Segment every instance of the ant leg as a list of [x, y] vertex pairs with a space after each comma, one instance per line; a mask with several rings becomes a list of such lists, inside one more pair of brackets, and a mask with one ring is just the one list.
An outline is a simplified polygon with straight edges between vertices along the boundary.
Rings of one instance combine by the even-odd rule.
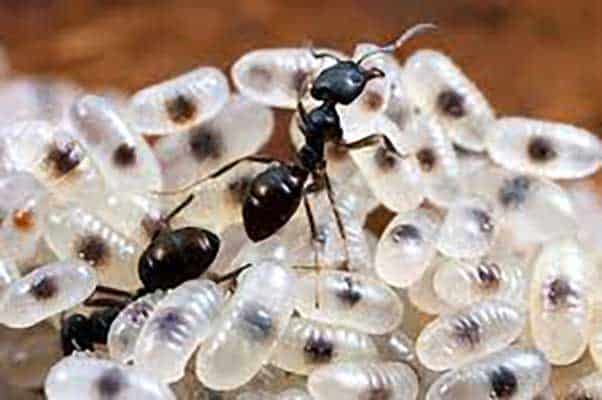
[[252, 264], [248, 263], [238, 268], [233, 271], [221, 276], [218, 276], [210, 277], [211, 281], [212, 280], [217, 284], [236, 278], [241, 273], [252, 266]]
[[340, 58], [333, 54], [326, 52], [319, 52], [311, 45], [310, 44], [309, 49], [311, 54], [314, 58], [319, 59], [326, 58], [330, 58], [336, 61], [337, 62], [341, 62]]
[[336, 144], [346, 148], [350, 150], [355, 150], [364, 148], [369, 147], [383, 143], [387, 149], [396, 153], [403, 157], [406, 157], [398, 151], [387, 136], [378, 132], [377, 134], [372, 134], [353, 142], [347, 142], [341, 141]]
[[88, 299], [83, 302], [83, 305], [89, 307], [124, 307], [127, 303], [127, 301], [120, 300], [107, 298], [102, 298], [98, 299]]
[[345, 252], [344, 269], [349, 271], [349, 254], [347, 242], [347, 238], [343, 222], [336, 204], [335, 194], [329, 177], [327, 172], [324, 170], [324, 180], [327, 194], [337, 225], [338, 230], [343, 240], [344, 252]]
[[168, 230], [170, 225], [170, 221], [185, 208], [192, 202], [194, 198], [194, 194], [189, 194], [183, 201], [170, 212], [166, 216], [159, 219], [159, 226], [155, 230], [151, 238], [151, 242], [155, 240], [163, 231]]
[[[311, 234], [311, 238], [312, 246], [314, 254], [314, 271], [316, 271], [319, 277], [322, 266], [319, 260], [319, 253], [317, 247], [317, 243], [319, 236], [314, 217], [306, 192], [303, 195], [303, 200], [307, 218], [308, 218]], [[316, 310], [320, 308], [319, 281], [316, 277], [315, 290], [315, 304]]]
[[225, 165], [207, 176], [178, 189], [167, 191], [151, 191], [151, 193], [158, 195], [175, 195], [189, 190], [196, 186], [213, 179], [217, 178], [243, 162], [255, 162], [265, 164], [269, 164], [275, 162], [280, 162], [279, 160], [272, 157], [257, 155], [252, 155], [239, 158]]
[[101, 285], [97, 285], [94, 294], [99, 293], [100, 293], [108, 295], [118, 296], [129, 299], [132, 298], [132, 294], [129, 292], [119, 289], [107, 286]]

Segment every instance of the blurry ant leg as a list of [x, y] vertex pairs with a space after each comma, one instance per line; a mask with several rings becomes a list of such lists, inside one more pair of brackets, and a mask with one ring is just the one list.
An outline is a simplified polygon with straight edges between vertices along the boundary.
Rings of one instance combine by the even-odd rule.
[[152, 191], [151, 193], [158, 195], [175, 195], [189, 190], [207, 181], [217, 178], [243, 162], [254, 162], [264, 164], [269, 164], [275, 162], [281, 162], [277, 159], [271, 157], [256, 155], [252, 155], [239, 158], [225, 165], [209, 175], [178, 189], [167, 191]]
[[248, 263], [226, 274], [219, 276], [213, 276], [209, 277], [209, 279], [214, 281], [217, 285], [218, 284], [237, 278], [240, 274], [241, 273], [252, 266], [252, 263]]
[[343, 262], [343, 269], [349, 271], [349, 255], [347, 242], [347, 238], [343, 222], [336, 204], [335, 194], [329, 177], [327, 172], [324, 170], [324, 180], [327, 194], [331, 207], [334, 216], [336, 221], [338, 230], [341, 237], [343, 241], [344, 250], [345, 254], [345, 259]]
[[189, 194], [183, 201], [164, 217], [159, 220], [160, 224], [155, 230], [151, 238], [151, 242], [155, 240], [164, 230], [169, 230], [170, 223], [172, 219], [184, 209], [192, 202], [194, 198], [194, 194]]
[[101, 285], [97, 285], [95, 289], [94, 294], [100, 293], [103, 294], [116, 296], [128, 299], [132, 299], [132, 294], [129, 292], [119, 289], [107, 286]]
[[315, 219], [307, 196], [307, 192], [303, 194], [303, 201], [306, 214], [309, 224], [311, 236], [311, 240], [314, 257], [314, 264], [320, 268], [317, 245], [317, 243], [319, 240], [319, 234], [315, 223]]
[[319, 52], [311, 45], [310, 44], [309, 49], [311, 54], [314, 58], [319, 59], [326, 58], [330, 58], [336, 61], [337, 62], [341, 62], [341, 59], [335, 55], [327, 52]]
[[126, 300], [120, 300], [116, 299], [106, 298], [93, 299], [89, 298], [84, 301], [82, 305], [89, 307], [118, 307], [122, 308], [129, 302]]

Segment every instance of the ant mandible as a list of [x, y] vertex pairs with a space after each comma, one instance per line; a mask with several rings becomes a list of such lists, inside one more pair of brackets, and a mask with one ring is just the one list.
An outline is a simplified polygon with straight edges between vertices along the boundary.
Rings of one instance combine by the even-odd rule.
[[[385, 77], [384, 72], [377, 68], [366, 69], [361, 65], [365, 60], [378, 54], [392, 53], [409, 39], [427, 30], [435, 28], [433, 24], [418, 24], [408, 30], [394, 42], [363, 55], [358, 61], [342, 60], [330, 53], [318, 53], [311, 49], [312, 55], [316, 58], [333, 58], [336, 63], [320, 72], [311, 85], [310, 94], [312, 98], [323, 103], [308, 112], [299, 100], [297, 104], [298, 118], [297, 123], [306, 141], [297, 153], [294, 162], [285, 162], [274, 158], [255, 155], [243, 157], [231, 162], [204, 178], [175, 192], [182, 192], [205, 181], [217, 178], [243, 161], [247, 161], [271, 164], [268, 168], [254, 177], [249, 186], [242, 209], [244, 227], [249, 238], [256, 242], [269, 238], [287, 223], [295, 213], [303, 199], [313, 239], [318, 237], [314, 219], [306, 195], [320, 188], [325, 188], [342, 240], [347, 241], [341, 218], [335, 204], [335, 198], [331, 182], [326, 169], [325, 144], [331, 142], [348, 149], [356, 149], [382, 142], [390, 151], [397, 152], [388, 138], [382, 134], [373, 134], [354, 142], [344, 142], [340, 119], [335, 106], [340, 105], [348, 105], [361, 95], [367, 83], [372, 79]], [[311, 175], [312, 183], [305, 185]]]

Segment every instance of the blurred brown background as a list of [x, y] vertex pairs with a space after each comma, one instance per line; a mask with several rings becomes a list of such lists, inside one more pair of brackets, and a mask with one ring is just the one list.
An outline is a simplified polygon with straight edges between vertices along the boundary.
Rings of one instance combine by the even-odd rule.
[[[108, 85], [133, 90], [202, 64], [216, 65], [225, 69], [242, 53], [253, 48], [270, 46], [301, 45], [311, 40], [316, 44], [332, 46], [351, 51], [355, 42], [364, 40], [386, 42], [414, 23], [428, 21], [437, 23], [441, 28], [438, 33], [417, 39], [398, 53], [402, 58], [417, 47], [433, 47], [447, 51], [478, 84], [501, 114], [526, 114], [575, 123], [598, 132], [602, 131], [602, 0], [520, 0], [508, 1], [486, 0], [226, 0], [119, 1], [99, 0], [60, 1], [46, 0], [0, 0], [0, 40], [7, 46], [10, 59], [16, 71], [27, 73], [61, 75], [93, 88]], [[287, 151], [282, 144], [285, 135], [281, 132], [268, 150], [282, 155]]]

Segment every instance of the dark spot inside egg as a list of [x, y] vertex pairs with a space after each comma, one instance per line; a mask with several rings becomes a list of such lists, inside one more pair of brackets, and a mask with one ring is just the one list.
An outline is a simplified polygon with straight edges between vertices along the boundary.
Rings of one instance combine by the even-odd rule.
[[382, 146], [379, 146], [376, 151], [374, 156], [374, 160], [376, 164], [381, 170], [386, 171], [393, 169], [397, 164], [398, 160], [394, 152]]
[[248, 334], [255, 340], [265, 340], [271, 335], [274, 328], [274, 323], [268, 310], [264, 306], [257, 304], [248, 304], [242, 311], [242, 315], [243, 327]]
[[81, 238], [76, 246], [76, 253], [78, 257], [87, 262], [92, 266], [98, 267], [104, 264], [108, 260], [110, 253], [108, 246], [102, 238], [96, 235], [89, 235]]
[[495, 290], [499, 288], [501, 279], [501, 272], [500, 267], [495, 263], [484, 260], [477, 266], [477, 275], [479, 280], [480, 288], [488, 290]]
[[375, 91], [366, 91], [363, 95], [361, 99], [364, 106], [368, 111], [377, 111], [383, 106], [384, 102], [383, 96], [379, 93]]
[[196, 105], [193, 100], [184, 95], [179, 95], [165, 101], [165, 107], [167, 114], [171, 121], [177, 124], [184, 124], [190, 122], [194, 118], [198, 111]]
[[518, 391], [518, 380], [516, 376], [508, 367], [500, 366], [491, 373], [490, 378], [492, 399], [509, 399]]
[[342, 279], [340, 287], [337, 288], [335, 294], [340, 301], [350, 307], [355, 306], [362, 298], [361, 290], [358, 283], [354, 281], [351, 277], [347, 276]]
[[48, 276], [41, 276], [36, 279], [31, 285], [30, 290], [31, 295], [37, 300], [47, 300], [55, 296], [58, 291], [58, 287], [55, 278]]
[[[264, 90], [269, 88], [272, 83], [273, 77], [272, 73], [266, 68], [262, 66], [252, 66], [248, 71], [248, 77], [250, 84], [250, 86], [257, 90]], [[292, 82], [293, 87], [296, 87], [297, 83], [296, 82]]]
[[481, 336], [480, 334], [481, 330], [480, 326], [477, 321], [476, 321], [470, 317], [461, 317], [454, 323], [453, 328], [453, 335], [460, 344], [472, 347], [476, 346], [480, 341]]
[[59, 177], [67, 174], [79, 165], [81, 161], [81, 154], [77, 149], [74, 143], [67, 143], [61, 146], [56, 143], [53, 143], [48, 150], [45, 161], [46, 165], [48, 165], [55, 175]]
[[332, 359], [334, 350], [334, 346], [332, 342], [320, 336], [312, 335], [307, 340], [305, 344], [303, 349], [304, 353], [310, 362], [319, 363], [324, 363], [328, 362]]
[[455, 118], [459, 118], [463, 117], [466, 113], [465, 106], [465, 98], [461, 94], [451, 89], [442, 91], [437, 98], [437, 104], [440, 110], [445, 114], [451, 117]]
[[13, 222], [15, 228], [21, 231], [28, 231], [32, 229], [35, 225], [35, 213], [30, 209], [19, 209], [14, 211], [12, 216]]
[[437, 162], [437, 158], [435, 152], [430, 148], [423, 148], [416, 153], [416, 156], [419, 162], [422, 171], [427, 172], [431, 172], [434, 168]]
[[212, 129], [208, 125], [204, 125], [192, 130], [189, 134], [189, 144], [192, 156], [200, 163], [208, 159], [218, 159], [222, 153], [222, 145], [220, 137], [220, 133]]
[[108, 400], [112, 399], [117, 398], [126, 385], [125, 378], [119, 369], [115, 367], [108, 370], [103, 373], [98, 379], [96, 387], [100, 398], [104, 400]]
[[528, 154], [531, 160], [541, 163], [551, 161], [557, 157], [557, 153], [552, 142], [548, 139], [540, 136], [536, 136], [531, 139], [528, 144], [527, 148]]
[[113, 163], [119, 167], [128, 167], [134, 165], [136, 162], [137, 157], [136, 148], [131, 145], [126, 143], [122, 143], [114, 150], [113, 155]]
[[531, 185], [531, 180], [527, 177], [522, 175], [513, 178], [505, 180], [499, 190], [498, 197], [501, 204], [505, 207], [517, 207], [524, 203], [527, 197], [529, 189]]
[[422, 235], [419, 229], [415, 225], [409, 224], [402, 224], [393, 228], [390, 235], [395, 243], [402, 243], [410, 241], [415, 242], [420, 242], [422, 239]]

